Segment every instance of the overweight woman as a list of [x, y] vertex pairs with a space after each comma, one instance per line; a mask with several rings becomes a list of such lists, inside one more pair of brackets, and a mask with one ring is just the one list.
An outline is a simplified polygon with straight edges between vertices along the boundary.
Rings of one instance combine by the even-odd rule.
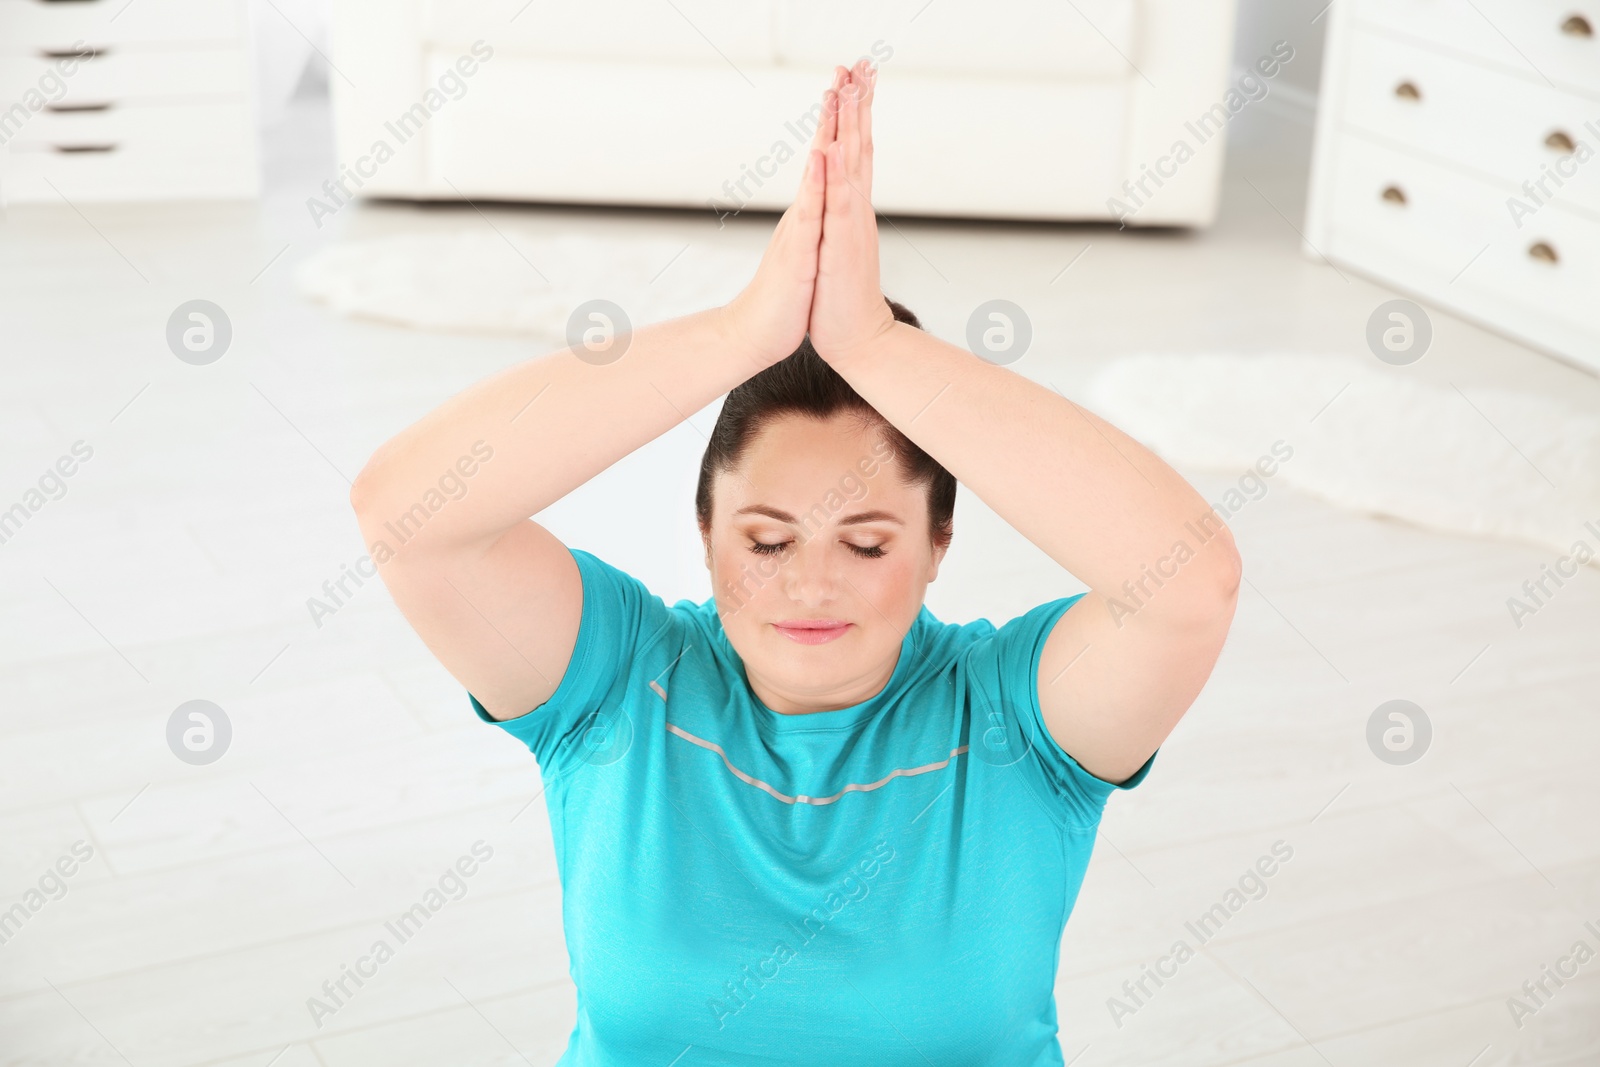
[[[1139, 443], [1051, 390], [923, 332], [913, 314], [881, 294], [872, 189], [872, 68], [835, 72], [795, 202], [783, 215], [751, 283], [730, 303], [614, 338], [620, 354], [568, 349], [514, 366], [456, 395], [379, 448], [356, 480], [351, 497], [368, 543], [394, 540], [386, 524], [411, 517], [409, 540], [374, 555], [396, 604], [483, 718], [528, 745], [541, 770], [559, 872], [577, 1018], [560, 1064], [575, 1067], [1061, 1065], [1053, 991], [1061, 940], [1110, 794], [1137, 785], [1212, 671], [1234, 614], [1241, 567], [1230, 533], [1191, 485]], [[668, 605], [618, 564], [561, 542], [531, 517], [727, 393], [702, 463], [696, 505], [713, 597]], [[949, 545], [958, 479], [1089, 590], [1047, 600], [1004, 624], [941, 622], [923, 604]], [[467, 457], [474, 468], [467, 493], [434, 509], [421, 503]], [[658, 520], [618, 500], [615, 515], [643, 540], [662, 535]]]

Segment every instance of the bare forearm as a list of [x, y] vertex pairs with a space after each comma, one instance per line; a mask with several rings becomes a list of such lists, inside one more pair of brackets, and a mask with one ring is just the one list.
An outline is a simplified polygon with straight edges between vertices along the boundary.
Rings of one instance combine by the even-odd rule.
[[1196, 553], [1165, 580], [1169, 589], [1157, 600], [1177, 612], [1192, 606], [1202, 610], [1233, 583], [1237, 558], [1230, 533], [1200, 495], [1171, 467], [1126, 434], [1050, 389], [904, 323], [896, 323], [868, 346], [829, 361], [860, 395], [1027, 538], [1098, 593], [1120, 597], [1124, 581], [1138, 582], [1144, 569], [1172, 556], [1175, 543], [1185, 541]]
[[[489, 543], [725, 393], [770, 362], [736, 336], [720, 307], [636, 329], [621, 357], [607, 363], [587, 362], [571, 347], [513, 366], [473, 385], [443, 403], [380, 447], [356, 479], [351, 502], [366, 524], [393, 521], [421, 505], [430, 511], [425, 525], [409, 545]], [[453, 489], [462, 485], [459, 496], [441, 494], [441, 478]]]

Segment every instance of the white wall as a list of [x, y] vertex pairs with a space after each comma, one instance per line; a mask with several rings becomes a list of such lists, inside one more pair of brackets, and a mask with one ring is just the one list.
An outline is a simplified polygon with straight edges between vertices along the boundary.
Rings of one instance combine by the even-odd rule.
[[1304, 93], [1315, 94], [1318, 88], [1327, 15], [1328, 0], [1239, 0], [1238, 18], [1235, 37], [1235, 63], [1243, 66], [1270, 49], [1274, 41], [1287, 40], [1295, 50], [1295, 59], [1283, 70], [1283, 82]]
[[[1237, 71], [1250, 67], [1257, 58], [1270, 53], [1276, 41], [1286, 41], [1295, 49], [1293, 58], [1271, 82], [1268, 96], [1239, 115], [1230, 128], [1230, 148], [1250, 149], [1268, 141], [1297, 157], [1296, 165], [1309, 164], [1309, 136], [1319, 86], [1329, 0], [1239, 0], [1234, 42], [1234, 65]], [[1285, 137], [1284, 119], [1303, 127], [1303, 136]]]

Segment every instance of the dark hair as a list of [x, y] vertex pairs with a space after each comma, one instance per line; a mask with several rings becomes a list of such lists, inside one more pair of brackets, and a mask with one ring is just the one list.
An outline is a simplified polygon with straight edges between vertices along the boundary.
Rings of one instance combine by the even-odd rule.
[[[817, 354], [808, 336], [790, 356], [758, 373], [730, 391], [722, 407], [704, 453], [696, 493], [696, 517], [702, 530], [709, 530], [712, 513], [712, 484], [717, 473], [734, 468], [770, 418], [794, 413], [821, 421], [842, 412], [856, 415], [864, 426], [877, 426], [891, 446], [904, 484], [925, 486], [928, 498], [931, 544], [947, 548], [953, 536], [953, 518], [957, 481], [943, 466], [891, 424]], [[923, 329], [916, 315], [903, 305], [885, 298], [896, 320]]]

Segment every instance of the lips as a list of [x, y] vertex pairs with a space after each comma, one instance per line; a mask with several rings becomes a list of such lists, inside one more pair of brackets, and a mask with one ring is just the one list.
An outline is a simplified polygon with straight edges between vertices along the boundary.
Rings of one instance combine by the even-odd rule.
[[779, 633], [798, 643], [810, 645], [822, 644], [835, 639], [847, 632], [852, 624], [844, 620], [830, 619], [794, 619], [772, 624]]

